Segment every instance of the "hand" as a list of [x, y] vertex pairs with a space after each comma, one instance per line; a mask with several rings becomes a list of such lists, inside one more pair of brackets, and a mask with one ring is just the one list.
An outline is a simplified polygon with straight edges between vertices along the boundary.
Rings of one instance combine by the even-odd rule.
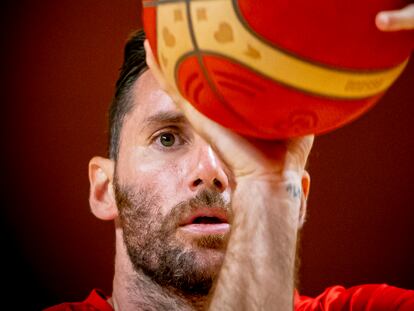
[[250, 178], [255, 180], [276, 181], [292, 172], [302, 174], [313, 142], [313, 136], [310, 136], [283, 141], [265, 141], [245, 138], [230, 130], [225, 128], [204, 116], [199, 112], [172, 87], [165, 79], [153, 55], [148, 40], [145, 44], [147, 59], [147, 63], [156, 79], [160, 84], [162, 89], [168, 93], [179, 107], [184, 113], [198, 133], [208, 141], [231, 170], [236, 180], [242, 178]]
[[383, 11], [377, 14], [375, 22], [378, 28], [383, 31], [389, 31], [410, 30], [414, 30], [414, 4], [409, 4], [404, 8], [399, 10], [387, 11]]

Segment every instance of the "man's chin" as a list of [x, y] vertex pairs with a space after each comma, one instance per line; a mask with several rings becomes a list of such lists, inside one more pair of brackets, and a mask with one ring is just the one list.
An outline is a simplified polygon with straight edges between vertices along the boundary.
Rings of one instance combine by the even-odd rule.
[[202, 271], [207, 275], [216, 275], [218, 272], [223, 262], [229, 234], [194, 234], [179, 229], [176, 233], [176, 236], [185, 250], [193, 254], [194, 263], [197, 267], [197, 270]]
[[219, 272], [223, 263], [225, 255], [225, 250], [210, 249], [202, 248], [198, 248], [195, 252], [194, 261], [196, 264], [198, 271], [202, 271], [203, 275], [210, 276], [215, 279]]
[[190, 243], [192, 247], [196, 247], [202, 250], [209, 251], [207, 250], [216, 251], [225, 251], [230, 231], [230, 226], [227, 224], [217, 224], [215, 225], [190, 225], [181, 227], [177, 230], [177, 234], [180, 240], [181, 240], [185, 243]]

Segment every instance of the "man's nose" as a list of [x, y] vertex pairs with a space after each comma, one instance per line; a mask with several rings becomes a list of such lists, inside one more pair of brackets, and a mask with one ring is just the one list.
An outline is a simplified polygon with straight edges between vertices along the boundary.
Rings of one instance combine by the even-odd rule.
[[192, 160], [194, 164], [193, 170], [190, 174], [189, 185], [191, 191], [197, 191], [203, 188], [208, 188], [213, 189], [220, 192], [224, 192], [228, 188], [229, 184], [228, 178], [223, 168], [223, 164], [210, 146], [207, 145], [200, 148], [198, 154], [195, 159]]

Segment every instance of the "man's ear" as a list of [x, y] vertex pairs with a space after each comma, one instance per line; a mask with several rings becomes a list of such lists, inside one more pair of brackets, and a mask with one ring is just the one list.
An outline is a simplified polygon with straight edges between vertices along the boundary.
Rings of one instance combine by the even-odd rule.
[[101, 157], [93, 157], [89, 163], [89, 172], [90, 190], [89, 201], [92, 213], [98, 218], [104, 220], [112, 220], [116, 218], [118, 214], [113, 187], [114, 167], [114, 162], [109, 159]]
[[310, 187], [310, 177], [309, 173], [305, 170], [304, 170], [301, 181], [302, 185], [302, 189], [301, 204], [299, 218], [299, 227], [302, 227], [304, 223], [306, 218], [307, 206], [307, 199], [309, 195]]

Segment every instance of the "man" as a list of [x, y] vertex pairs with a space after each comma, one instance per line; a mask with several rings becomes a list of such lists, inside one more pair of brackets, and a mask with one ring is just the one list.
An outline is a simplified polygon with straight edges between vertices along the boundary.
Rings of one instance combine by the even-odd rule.
[[[248, 140], [206, 119], [168, 88], [153, 58], [142, 32], [136, 32], [125, 47], [125, 58], [110, 111], [110, 143], [109, 158], [95, 157], [90, 162], [89, 169], [91, 210], [100, 219], [115, 221], [116, 246], [115, 271], [112, 296], [108, 298], [95, 290], [84, 303], [57, 305], [49, 310], [286, 310], [293, 309], [295, 255], [297, 234], [304, 222], [310, 179], [305, 167], [313, 140], [312, 136], [272, 143]], [[378, 286], [364, 286], [348, 290], [338, 287], [331, 288], [315, 300], [296, 296], [294, 308], [304, 310], [373, 308], [409, 310], [414, 307], [414, 292], [382, 285]], [[390, 15], [380, 16], [376, 22], [395, 26]]]

